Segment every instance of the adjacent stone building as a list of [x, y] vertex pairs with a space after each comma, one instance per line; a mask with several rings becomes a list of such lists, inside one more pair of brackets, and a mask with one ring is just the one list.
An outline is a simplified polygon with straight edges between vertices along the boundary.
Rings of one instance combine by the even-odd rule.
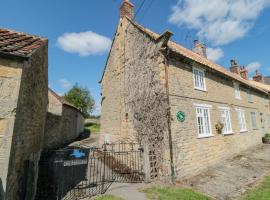
[[38, 163], [43, 144], [44, 132], [48, 99], [47, 97], [48, 87], [48, 43], [47, 39], [28, 34], [0, 28], [0, 193], [0, 197], [7, 200], [28, 199], [33, 199], [35, 192], [35, 185], [37, 179]]
[[120, 9], [120, 19], [111, 49], [101, 81], [102, 97], [101, 133], [103, 137], [100, 142], [137, 142], [141, 144], [145, 151], [144, 162], [145, 171], [148, 178], [165, 177], [180, 179], [188, 178], [197, 174], [211, 166], [250, 147], [260, 144], [262, 136], [269, 131], [270, 124], [266, 123], [269, 118], [269, 90], [255, 83], [260, 80], [255, 76], [253, 81], [248, 80], [248, 71], [243, 67], [239, 67], [235, 59], [231, 61], [230, 71], [219, 65], [207, 59], [205, 45], [195, 41], [193, 50], [188, 49], [170, 40], [172, 33], [167, 31], [160, 35], [141, 26], [133, 20], [133, 12], [134, 6], [129, 1], [125, 0]]
[[60, 147], [72, 141], [78, 137], [80, 133], [84, 131], [84, 118], [81, 111], [58, 95], [53, 91], [49, 89], [48, 96], [49, 98], [49, 102], [46, 122], [45, 131], [44, 149], [51, 149], [55, 148]]

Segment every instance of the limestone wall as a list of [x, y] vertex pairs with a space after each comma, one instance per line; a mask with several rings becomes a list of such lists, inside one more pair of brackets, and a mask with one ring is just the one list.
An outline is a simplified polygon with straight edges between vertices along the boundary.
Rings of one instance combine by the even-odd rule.
[[16, 111], [19, 92], [21, 76], [22, 72], [22, 63], [15, 60], [11, 61], [7, 59], [0, 59], [0, 170], [0, 192], [6, 190], [6, 180], [8, 172], [9, 156], [11, 148], [12, 136], [14, 128], [15, 117]]
[[42, 149], [43, 143], [46, 112], [48, 100], [47, 96], [48, 86], [48, 54], [47, 45], [44, 45], [33, 54], [28, 61], [25, 61], [23, 66], [19, 93], [13, 134], [12, 139], [12, 143], [10, 155], [9, 167], [7, 181], [6, 200], [15, 200], [24, 198], [28, 199], [32, 199], [35, 194], [36, 181], [38, 173], [38, 164], [40, 153]]
[[53, 95], [49, 92], [48, 97], [49, 95], [49, 103], [46, 121], [45, 136], [44, 145], [44, 149], [52, 149], [60, 147], [72, 141], [78, 137], [80, 133], [84, 130], [84, 118], [80, 112], [76, 109], [67, 105], [63, 104]]
[[[241, 93], [241, 100], [235, 99], [234, 89], [232, 80], [220, 76], [217, 72], [211, 71], [206, 68], [199, 66], [206, 70], [206, 83], [207, 91], [203, 91], [195, 90], [193, 84], [192, 64], [183, 62], [178, 55], [178, 58], [174, 57], [169, 57], [169, 87], [172, 124], [172, 135], [174, 162], [177, 178], [186, 178], [195, 175], [204, 170], [211, 165], [221, 161], [230, 156], [236, 155], [242, 151], [253, 146], [261, 143], [261, 139], [264, 133], [269, 130], [269, 124], [267, 123], [269, 116], [269, 104], [265, 94], [256, 91], [243, 85], [240, 85]], [[194, 103], [201, 104], [207, 104], [212, 106], [211, 113], [211, 122], [213, 137], [207, 138], [198, 138], [196, 116]], [[218, 134], [215, 129], [215, 125], [220, 119], [220, 106], [225, 106], [230, 108], [230, 112], [232, 124], [233, 134], [229, 135]], [[241, 108], [245, 110], [246, 123], [248, 131], [239, 133], [239, 125], [235, 108]], [[256, 112], [257, 122], [258, 129], [252, 129], [250, 112]], [[186, 118], [185, 122], [177, 122], [176, 115], [178, 111], [182, 111], [186, 113]], [[261, 130], [260, 113], [264, 113], [265, 121], [265, 130]], [[253, 102], [248, 102], [247, 91], [251, 91], [253, 98]]]
[[163, 55], [159, 52], [164, 41], [157, 42], [139, 29], [125, 18], [120, 22], [106, 68], [105, 74], [102, 81], [102, 92], [103, 96], [101, 120], [101, 134], [108, 134], [110, 142], [129, 141], [133, 141], [138, 142], [144, 146], [147, 156], [149, 153], [156, 156], [155, 162], [151, 165], [156, 169], [150, 174], [157, 174], [162, 164], [164, 151], [166, 145], [164, 141], [168, 134], [167, 113], [168, 106], [164, 80], [164, 60]]

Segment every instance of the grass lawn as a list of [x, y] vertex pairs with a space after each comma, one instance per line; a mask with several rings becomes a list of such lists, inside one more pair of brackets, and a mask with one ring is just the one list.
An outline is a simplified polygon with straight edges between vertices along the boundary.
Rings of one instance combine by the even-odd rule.
[[258, 187], [254, 189], [249, 191], [246, 196], [243, 197], [242, 200], [270, 200], [270, 176], [267, 176], [264, 180]]
[[150, 200], [211, 200], [210, 198], [198, 193], [193, 191], [190, 189], [183, 188], [167, 187], [153, 187], [151, 188], [147, 188], [142, 190]]
[[85, 125], [85, 129], [90, 131], [92, 133], [99, 133], [100, 131], [100, 124], [95, 124], [89, 123]]
[[112, 195], [102, 195], [104, 196], [100, 196], [96, 198], [93, 199], [95, 200], [124, 200], [124, 199], [116, 197]]

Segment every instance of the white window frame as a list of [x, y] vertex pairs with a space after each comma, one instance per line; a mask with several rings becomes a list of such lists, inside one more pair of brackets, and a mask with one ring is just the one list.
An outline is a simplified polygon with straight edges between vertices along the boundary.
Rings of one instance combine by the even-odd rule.
[[246, 124], [245, 111], [242, 109], [239, 108], [235, 110], [237, 111], [237, 116], [240, 129], [240, 132], [246, 132], [248, 131], [247, 128]]
[[[193, 67], [193, 75], [194, 89], [195, 89], [203, 91], [207, 91], [206, 88], [205, 74], [205, 70], [199, 68]], [[201, 72], [201, 76], [200, 74]]]
[[257, 123], [257, 121], [256, 112], [252, 112], [250, 113], [251, 115], [251, 121], [252, 129], [257, 129], [258, 128]]
[[[198, 138], [202, 138], [211, 137], [213, 136], [212, 132], [211, 119], [210, 112], [212, 107], [211, 105], [201, 104], [194, 104], [195, 108], [196, 116], [197, 130]], [[200, 108], [201, 112], [201, 113], [198, 112]], [[199, 121], [201, 121], [201, 125], [200, 123]], [[200, 118], [201, 120], [198, 119]]]
[[222, 132], [224, 135], [233, 134], [231, 119], [230, 108], [228, 107], [219, 107], [219, 108], [221, 112], [220, 121], [221, 119], [221, 121], [224, 125]]
[[241, 100], [240, 86], [239, 83], [235, 82], [234, 83], [234, 88], [235, 94], [235, 98]]

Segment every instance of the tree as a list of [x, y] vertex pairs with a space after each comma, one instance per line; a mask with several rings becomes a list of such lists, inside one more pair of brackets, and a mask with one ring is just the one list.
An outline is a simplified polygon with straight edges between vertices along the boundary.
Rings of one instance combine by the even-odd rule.
[[92, 113], [94, 109], [95, 102], [93, 97], [92, 97], [90, 92], [87, 87], [82, 87], [80, 86], [76, 83], [68, 92], [64, 94], [64, 99], [75, 106], [79, 109], [80, 109], [84, 116], [85, 117], [89, 117], [90, 113]]

